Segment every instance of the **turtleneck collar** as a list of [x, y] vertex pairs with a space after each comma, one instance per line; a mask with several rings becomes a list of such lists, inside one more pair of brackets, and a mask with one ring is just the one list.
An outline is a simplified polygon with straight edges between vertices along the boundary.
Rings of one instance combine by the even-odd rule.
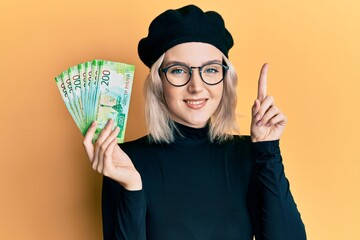
[[174, 129], [174, 142], [176, 145], [180, 145], [190, 147], [199, 145], [210, 142], [208, 134], [209, 132], [209, 124], [202, 128], [194, 128], [180, 124], [181, 123], [174, 122], [176, 129]]

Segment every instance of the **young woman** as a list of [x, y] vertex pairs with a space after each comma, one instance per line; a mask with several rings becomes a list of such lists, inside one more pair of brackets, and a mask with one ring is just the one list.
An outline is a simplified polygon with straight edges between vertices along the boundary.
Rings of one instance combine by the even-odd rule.
[[113, 129], [113, 120], [109, 121], [96, 142], [92, 143], [96, 122], [89, 129], [84, 140], [84, 145], [93, 169], [104, 175], [102, 199], [104, 239], [155, 240], [252, 240], [254, 235], [257, 239], [279, 240], [306, 239], [304, 226], [289, 188], [289, 184], [285, 176], [279, 146], [279, 140], [287, 121], [282, 112], [275, 106], [273, 97], [267, 95], [266, 89], [267, 77], [267, 63], [262, 68], [258, 84], [258, 95], [252, 108], [251, 136], [234, 135], [238, 130], [235, 118], [237, 76], [234, 69], [228, 59], [228, 52], [233, 44], [233, 39], [225, 27], [222, 17], [217, 12], [204, 12], [193, 4], [179, 9], [165, 11], [153, 20], [149, 28], [148, 36], [140, 41], [138, 48], [140, 59], [151, 69], [145, 85], [146, 106], [145, 111], [149, 134], [137, 140], [118, 145], [116, 137], [119, 131], [117, 127]]

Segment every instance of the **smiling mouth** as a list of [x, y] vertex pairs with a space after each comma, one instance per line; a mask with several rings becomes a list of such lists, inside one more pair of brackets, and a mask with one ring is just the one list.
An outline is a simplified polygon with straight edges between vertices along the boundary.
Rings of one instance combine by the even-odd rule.
[[209, 99], [200, 99], [198, 100], [184, 100], [184, 101], [187, 105], [189, 107], [193, 109], [199, 109], [203, 107], [206, 103], [206, 101]]

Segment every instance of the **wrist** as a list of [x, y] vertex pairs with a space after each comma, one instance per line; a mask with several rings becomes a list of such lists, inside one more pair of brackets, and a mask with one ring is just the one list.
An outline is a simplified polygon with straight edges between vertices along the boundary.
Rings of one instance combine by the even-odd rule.
[[120, 182], [118, 183], [127, 190], [130, 191], [137, 191], [142, 190], [142, 182], [141, 177], [139, 173], [137, 173], [132, 176], [128, 178], [126, 182]]
[[280, 144], [279, 140], [271, 140], [269, 141], [263, 141], [253, 142], [252, 145], [252, 150], [255, 158], [266, 159], [275, 155], [280, 154], [280, 148], [279, 144]]

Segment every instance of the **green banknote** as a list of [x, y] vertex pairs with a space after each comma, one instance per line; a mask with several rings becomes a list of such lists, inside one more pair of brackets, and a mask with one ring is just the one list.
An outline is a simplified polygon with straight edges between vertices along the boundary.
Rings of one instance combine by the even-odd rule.
[[73, 88], [71, 82], [71, 80], [69, 76], [68, 71], [65, 71], [61, 73], [60, 76], [64, 84], [65, 88], [67, 92], [67, 95], [71, 109], [76, 117], [79, 123], [79, 125], [82, 131], [82, 133], [85, 127], [83, 119], [82, 119], [80, 114], [79, 109], [77, 106], [77, 103], [75, 99], [74, 94]]
[[65, 85], [60, 75], [56, 77], [55, 76], [55, 80], [58, 88], [62, 97], [67, 108], [70, 113], [70, 114], [73, 118], [76, 124], [80, 130], [81, 131], [82, 131], [82, 127], [80, 124], [80, 120], [75, 114], [75, 112], [70, 102], [70, 100], [68, 96], [68, 93], [65, 87]]
[[91, 77], [90, 81], [89, 98], [90, 103], [89, 104], [89, 115], [90, 119], [88, 119], [89, 123], [93, 122], [95, 120], [96, 116], [96, 104], [95, 106], [96, 97], [98, 90], [98, 82], [100, 70], [99, 70], [101, 63], [102, 65], [102, 60], [93, 60], [91, 64]]
[[[91, 68], [91, 61], [87, 61], [89, 62], [85, 62], [86, 80], [85, 79], [86, 84], [85, 89], [85, 96], [86, 102], [89, 99], [89, 95], [91, 83], [91, 77], [92, 73]], [[89, 113], [89, 104], [86, 104], [85, 107], [86, 117], [85, 115], [87, 124], [91, 123]]]
[[86, 113], [85, 110], [84, 105], [83, 105], [86, 100], [85, 95], [86, 97], [86, 78], [85, 63], [80, 63], [82, 64], [77, 65], [77, 67], [81, 81], [81, 99], [84, 115], [85, 117]]
[[75, 105], [75, 106], [77, 109], [79, 116], [82, 121], [83, 126], [86, 126], [85, 117], [83, 116], [85, 116], [83, 108], [82, 98], [81, 97], [83, 89], [81, 82], [81, 78], [77, 66], [73, 66], [68, 69], [68, 76], [70, 79]]
[[56, 83], [62, 97], [67, 108], [81, 132], [84, 135], [92, 122], [95, 121], [98, 123], [94, 138], [96, 140], [109, 119], [112, 118], [120, 129], [117, 139], [119, 144], [124, 141], [125, 132], [132, 88], [135, 66], [129, 64], [103, 60], [93, 60], [73, 66], [63, 72], [55, 78]]
[[103, 128], [108, 120], [108, 119], [112, 118], [120, 129], [120, 131], [117, 137], [119, 143], [123, 142], [126, 126], [132, 87], [133, 83], [134, 71], [135, 70], [134, 65], [108, 61], [104, 61], [99, 64], [98, 90], [95, 95], [95, 99], [97, 128], [95, 134], [95, 139]]

